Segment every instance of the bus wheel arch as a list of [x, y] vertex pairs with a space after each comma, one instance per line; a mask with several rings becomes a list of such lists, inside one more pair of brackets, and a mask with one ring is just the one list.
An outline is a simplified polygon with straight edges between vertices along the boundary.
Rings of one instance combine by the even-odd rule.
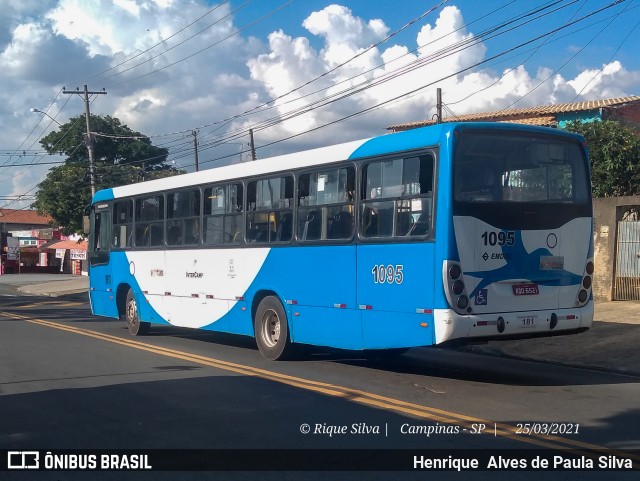
[[290, 327], [284, 306], [277, 295], [270, 291], [264, 291], [255, 296], [252, 308], [254, 331], [257, 346], [261, 354], [266, 358], [272, 360], [284, 360], [292, 357], [293, 350]]
[[126, 310], [126, 305], [128, 292], [131, 290], [130, 286], [127, 284], [120, 284], [116, 292], [116, 304], [119, 316], [122, 318], [125, 316]]

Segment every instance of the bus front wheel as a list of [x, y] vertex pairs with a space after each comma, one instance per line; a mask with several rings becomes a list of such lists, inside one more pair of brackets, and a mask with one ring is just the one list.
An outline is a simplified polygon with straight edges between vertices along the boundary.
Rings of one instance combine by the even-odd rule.
[[127, 325], [130, 334], [136, 336], [145, 334], [149, 331], [150, 323], [139, 321], [138, 314], [137, 304], [132, 290], [130, 289], [128, 292], [125, 307], [125, 318]]
[[290, 340], [288, 323], [285, 311], [280, 301], [275, 296], [267, 296], [259, 303], [254, 320], [254, 329], [257, 346], [261, 354], [266, 358], [272, 360], [283, 360], [291, 357], [293, 348]]

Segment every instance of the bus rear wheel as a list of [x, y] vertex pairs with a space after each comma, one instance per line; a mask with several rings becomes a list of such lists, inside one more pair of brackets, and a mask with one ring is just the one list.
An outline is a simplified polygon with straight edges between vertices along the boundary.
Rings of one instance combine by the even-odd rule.
[[261, 354], [266, 358], [272, 360], [284, 360], [291, 357], [293, 349], [290, 339], [288, 323], [286, 313], [280, 301], [275, 296], [267, 296], [259, 303], [254, 320], [254, 329], [257, 346]]
[[129, 289], [125, 305], [125, 319], [127, 323], [128, 330], [130, 334], [135, 336], [144, 335], [149, 332], [150, 323], [140, 321], [138, 317], [138, 312], [137, 305], [133, 291]]

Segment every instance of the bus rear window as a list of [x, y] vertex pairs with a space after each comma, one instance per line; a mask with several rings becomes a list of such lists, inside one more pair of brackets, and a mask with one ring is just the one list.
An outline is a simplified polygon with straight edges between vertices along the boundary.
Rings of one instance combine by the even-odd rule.
[[583, 150], [578, 142], [558, 136], [547, 136], [536, 133], [514, 133], [466, 131], [460, 135], [454, 160], [454, 199], [459, 202], [513, 202], [576, 203], [581, 204], [589, 201], [589, 187]]

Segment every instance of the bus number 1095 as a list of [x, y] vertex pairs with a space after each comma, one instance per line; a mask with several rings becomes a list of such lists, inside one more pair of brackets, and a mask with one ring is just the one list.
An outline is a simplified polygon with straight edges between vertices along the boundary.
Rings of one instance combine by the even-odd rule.
[[382, 265], [374, 265], [371, 271], [374, 284], [385, 284], [383, 283], [392, 284], [402, 284], [404, 277], [403, 271], [404, 265]]
[[496, 231], [487, 232], [485, 231], [481, 236], [484, 242], [484, 246], [505, 246], [511, 246], [515, 245], [515, 241], [516, 239], [514, 231], [506, 231], [494, 232]]

